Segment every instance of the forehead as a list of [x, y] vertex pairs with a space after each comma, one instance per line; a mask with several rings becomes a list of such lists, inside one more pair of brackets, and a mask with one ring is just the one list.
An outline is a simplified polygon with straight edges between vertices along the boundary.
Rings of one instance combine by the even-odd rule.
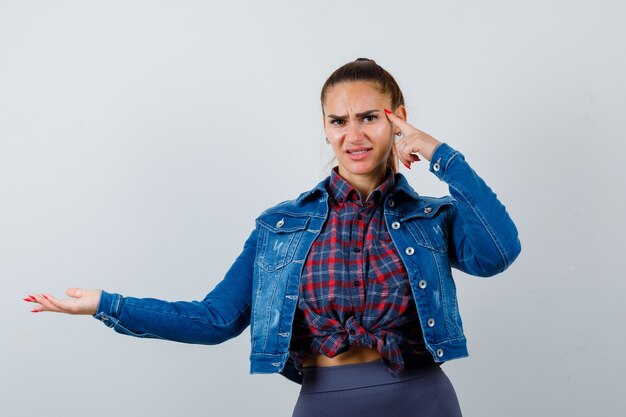
[[377, 83], [366, 81], [351, 81], [340, 83], [332, 87], [327, 91], [325, 99], [324, 108], [329, 109], [339, 107], [351, 107], [365, 105], [379, 107], [390, 102], [390, 97], [382, 93]]

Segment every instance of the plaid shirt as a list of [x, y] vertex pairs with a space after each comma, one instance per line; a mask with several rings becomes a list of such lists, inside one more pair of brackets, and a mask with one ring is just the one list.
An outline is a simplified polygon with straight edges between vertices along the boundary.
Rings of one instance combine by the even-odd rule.
[[395, 175], [388, 169], [386, 180], [369, 195], [364, 203], [356, 190], [338, 174], [336, 167], [331, 173], [329, 185], [330, 207], [329, 216], [307, 257], [300, 280], [299, 299], [294, 319], [290, 351], [296, 367], [300, 370], [302, 359], [320, 353], [332, 358], [356, 345], [363, 345], [377, 349], [391, 374], [395, 376], [406, 366], [402, 355], [421, 361], [433, 359], [425, 349], [414, 300], [405, 269], [388, 232], [383, 215], [383, 204], [386, 194], [395, 187]]

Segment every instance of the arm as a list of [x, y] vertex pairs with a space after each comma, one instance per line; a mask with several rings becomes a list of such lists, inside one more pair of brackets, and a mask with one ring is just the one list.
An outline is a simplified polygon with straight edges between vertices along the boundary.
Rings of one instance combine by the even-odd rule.
[[429, 171], [448, 184], [453, 203], [449, 218], [449, 241], [448, 254], [451, 266], [472, 275], [485, 277], [492, 276], [503, 271], [514, 261], [521, 251], [521, 246], [516, 227], [503, 205], [491, 189], [466, 162], [464, 156], [459, 152], [406, 122], [406, 113], [400, 105], [396, 114], [385, 110], [389, 120], [406, 135], [395, 145], [400, 160], [410, 169], [411, 163], [420, 161], [419, 153], [430, 162]]
[[449, 242], [448, 255], [452, 266], [471, 275], [486, 277], [495, 275], [507, 269], [520, 253], [521, 247], [517, 229], [502, 203], [498, 200], [497, 196], [469, 165], [462, 154], [444, 142], [435, 149], [430, 162], [429, 171], [448, 184], [450, 193], [453, 198], [452, 210], [448, 212], [449, 232]]
[[[180, 301], [172, 302], [150, 298], [124, 297], [118, 294], [96, 291], [100, 298], [93, 302], [96, 292], [92, 290], [69, 289], [67, 294], [75, 298], [68, 300], [58, 300], [51, 296], [34, 298], [41, 306], [39, 311], [53, 311], [77, 314], [91, 314], [118, 333], [147, 338], [159, 338], [187, 343], [206, 344], [216, 344], [237, 336], [249, 325], [252, 297], [252, 278], [256, 247], [257, 234], [255, 229], [246, 240], [243, 250], [220, 283], [201, 301]], [[87, 303], [82, 297], [90, 298], [93, 307], [84, 306], [77, 310], [77, 305]], [[81, 295], [76, 297], [69, 292], [78, 291]]]

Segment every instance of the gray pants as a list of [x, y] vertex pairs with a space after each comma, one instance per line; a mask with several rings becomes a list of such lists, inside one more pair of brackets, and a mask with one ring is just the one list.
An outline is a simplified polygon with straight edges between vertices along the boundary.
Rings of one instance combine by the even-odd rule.
[[396, 379], [388, 372], [381, 360], [366, 363], [326, 367], [304, 367], [303, 372], [303, 384], [292, 417], [424, 417], [461, 417], [461, 411], [455, 391], [449, 379], [438, 365], [430, 365], [415, 369], [406, 370]]

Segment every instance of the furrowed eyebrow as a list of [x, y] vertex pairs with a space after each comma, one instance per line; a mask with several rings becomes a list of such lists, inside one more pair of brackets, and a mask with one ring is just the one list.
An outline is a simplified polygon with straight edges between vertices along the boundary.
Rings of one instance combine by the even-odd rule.
[[[373, 113], [376, 113], [380, 111], [377, 109], [373, 109], [371, 110], [367, 110], [367, 111], [355, 114], [357, 118], [365, 117]], [[329, 115], [326, 117], [334, 119], [343, 119], [347, 118], [347, 115], [338, 116], [336, 115]]]

